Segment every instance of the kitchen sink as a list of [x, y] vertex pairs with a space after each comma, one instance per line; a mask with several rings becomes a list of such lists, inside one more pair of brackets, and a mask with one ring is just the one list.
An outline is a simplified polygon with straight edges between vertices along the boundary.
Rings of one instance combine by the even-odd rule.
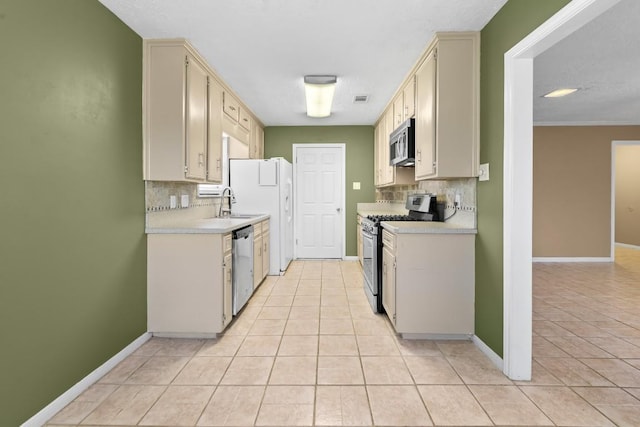
[[259, 216], [258, 214], [233, 214], [233, 213], [229, 216], [225, 218], [245, 219], [252, 218]]

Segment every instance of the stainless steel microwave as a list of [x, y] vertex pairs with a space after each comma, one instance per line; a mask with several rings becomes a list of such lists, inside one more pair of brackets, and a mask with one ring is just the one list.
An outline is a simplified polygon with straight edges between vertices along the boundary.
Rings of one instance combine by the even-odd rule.
[[389, 142], [390, 153], [389, 157], [391, 166], [414, 166], [415, 162], [415, 122], [412, 117], [404, 122], [395, 130], [390, 135], [390, 144]]

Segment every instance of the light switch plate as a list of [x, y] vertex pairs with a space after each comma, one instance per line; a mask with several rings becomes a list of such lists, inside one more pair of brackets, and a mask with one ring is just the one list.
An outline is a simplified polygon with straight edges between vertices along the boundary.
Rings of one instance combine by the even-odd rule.
[[361, 188], [361, 183], [359, 182], [353, 182], [353, 190], [360, 190]]
[[489, 165], [490, 164], [486, 163], [485, 164], [481, 164], [479, 170], [479, 181], [489, 181]]
[[189, 206], [189, 196], [187, 195], [181, 195], [181, 207], [184, 208], [188, 208]]

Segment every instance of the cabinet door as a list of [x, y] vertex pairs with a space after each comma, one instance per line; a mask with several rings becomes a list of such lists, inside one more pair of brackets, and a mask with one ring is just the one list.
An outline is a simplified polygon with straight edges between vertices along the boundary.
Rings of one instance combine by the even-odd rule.
[[384, 120], [381, 120], [375, 128], [374, 135], [374, 184], [376, 187], [380, 185], [380, 175], [381, 171], [380, 164], [380, 160], [381, 156], [380, 149], [381, 134], [383, 130], [384, 124]]
[[185, 158], [186, 162], [185, 174], [186, 178], [204, 180], [206, 176], [205, 159], [205, 154], [207, 145], [208, 77], [206, 70], [197, 60], [189, 55], [187, 55], [186, 66], [186, 73], [187, 77], [186, 86], [186, 154]]
[[231, 322], [232, 318], [232, 255], [233, 254], [229, 253], [224, 256], [223, 265], [223, 329]]
[[253, 253], [254, 251], [253, 268], [253, 279], [254, 281], [253, 286], [255, 290], [261, 282], [263, 277], [262, 272], [262, 236], [254, 237], [254, 246]]
[[237, 123], [240, 118], [240, 104], [238, 100], [232, 95], [227, 92], [224, 92], [223, 97], [223, 110], [233, 121]]
[[221, 183], [222, 179], [222, 104], [223, 88], [214, 78], [209, 78], [209, 104], [208, 115], [209, 119], [208, 134], [207, 161], [207, 181]]
[[387, 247], [383, 247], [383, 275], [382, 292], [383, 306], [394, 327], [396, 323], [396, 305], [395, 262], [395, 256]]
[[415, 77], [414, 75], [405, 86], [403, 90], [404, 114], [403, 121], [407, 120], [415, 115]]
[[358, 216], [358, 222], [356, 231], [357, 233], [357, 257], [362, 267], [363, 264], [363, 248], [362, 231], [362, 227], [360, 223], [360, 216]]
[[252, 129], [252, 119], [248, 112], [244, 109], [245, 108], [240, 107], [239, 115], [239, 119], [238, 123], [244, 128], [249, 131], [253, 130]]
[[257, 125], [258, 138], [257, 139], [257, 154], [256, 158], [261, 159], [265, 158], [264, 157], [264, 129], [259, 125]]
[[396, 96], [396, 97], [393, 103], [393, 130], [399, 127], [404, 120], [404, 110], [403, 91]]
[[262, 245], [263, 249], [262, 254], [262, 278], [266, 277], [269, 272], [270, 266], [270, 234], [270, 232], [263, 233], [262, 239], [263, 241]]
[[427, 57], [416, 73], [416, 123], [415, 138], [416, 150], [415, 175], [416, 179], [423, 179], [435, 174], [436, 170], [436, 131], [435, 127], [436, 121], [436, 52], [434, 49]]
[[395, 128], [394, 126], [393, 113], [393, 108], [389, 108], [385, 115], [385, 133], [382, 135], [381, 146], [381, 185], [388, 185], [394, 183], [394, 167], [390, 165], [390, 155], [389, 136]]

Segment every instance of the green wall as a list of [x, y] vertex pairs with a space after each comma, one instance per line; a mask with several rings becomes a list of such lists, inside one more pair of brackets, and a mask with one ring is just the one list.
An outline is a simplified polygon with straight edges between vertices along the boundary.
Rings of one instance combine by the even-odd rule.
[[[357, 202], [375, 202], [374, 169], [374, 128], [370, 126], [304, 126], [300, 127], [266, 127], [265, 132], [265, 158], [280, 156], [292, 162], [293, 144], [312, 143], [344, 143], [346, 147], [345, 171], [346, 225], [346, 256], [356, 256], [357, 252], [356, 243], [356, 218]], [[361, 183], [361, 190], [352, 190], [353, 181]]]
[[0, 5], [0, 195], [1, 229], [0, 252], [0, 426], [18, 426], [146, 331], [146, 241], [144, 233], [144, 187], [142, 179], [141, 113], [142, 40], [96, 0], [3, 0]]
[[504, 55], [507, 51], [569, 2], [569, 0], [509, 0], [481, 32], [481, 143], [480, 162], [490, 164], [490, 181], [478, 182], [477, 192], [478, 208], [478, 233], [476, 242], [476, 335], [497, 353], [502, 356], [503, 352], [503, 240], [503, 195]]

